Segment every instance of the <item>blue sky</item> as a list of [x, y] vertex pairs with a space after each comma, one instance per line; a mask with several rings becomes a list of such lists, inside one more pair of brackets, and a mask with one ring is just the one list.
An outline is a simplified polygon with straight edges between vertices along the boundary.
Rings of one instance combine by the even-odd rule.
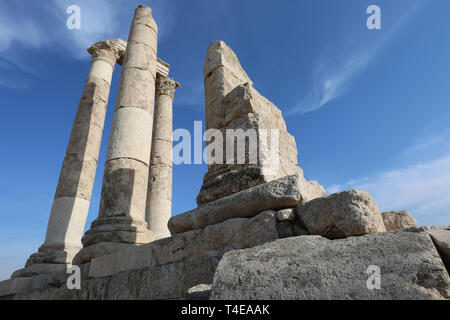
[[[54, 193], [73, 121], [89, 67], [89, 54], [85, 51], [93, 42], [115, 38], [126, 39], [135, 7], [139, 4], [151, 6], [160, 30], [158, 56], [172, 65], [171, 75], [181, 83], [174, 102], [174, 128], [193, 130], [194, 121], [204, 120], [204, 106], [202, 72], [205, 53], [210, 42], [217, 39], [224, 40], [235, 51], [258, 91], [272, 101], [283, 111], [289, 132], [295, 136], [299, 150], [299, 163], [308, 179], [318, 180], [330, 193], [350, 188], [361, 188], [369, 191], [382, 210], [409, 209], [421, 224], [450, 224], [450, 54], [450, 2], [446, 0], [400, 0], [392, 1], [370, 0], [281, 0], [277, 1], [251, 0], [193, 0], [189, 1], [79, 0], [2, 0], [0, 4], [0, 146], [1, 150], [0, 183], [1, 218], [0, 233], [0, 279], [8, 278], [13, 271], [23, 266], [27, 257], [42, 244]], [[200, 188], [207, 165], [181, 165], [174, 168], [173, 213], [178, 214], [195, 207], [195, 198]], [[114, 76], [101, 153], [87, 226], [97, 216], [107, 141], [120, 71], [119, 66]], [[366, 29], [366, 8], [372, 4], [380, 5], [382, 15], [382, 30]], [[81, 7], [81, 30], [66, 29], [66, 8], [73, 4]]]

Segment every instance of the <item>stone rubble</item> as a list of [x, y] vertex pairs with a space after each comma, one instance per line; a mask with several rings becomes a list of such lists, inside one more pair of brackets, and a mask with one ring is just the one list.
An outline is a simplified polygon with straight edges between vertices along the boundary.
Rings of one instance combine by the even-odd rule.
[[353, 189], [333, 194], [326, 197], [318, 198], [297, 206], [296, 213], [300, 221], [304, 225], [311, 235], [319, 235], [330, 239], [334, 239], [380, 232], [386, 231], [378, 206], [366, 191]]
[[[221, 260], [215, 274], [211, 292], [211, 299], [250, 300], [258, 299], [295, 300], [336, 299], [340, 300], [357, 299], [387, 299], [411, 300], [422, 299], [450, 299], [450, 278], [434, 245], [427, 233], [417, 229], [413, 228], [335, 240], [329, 240], [319, 236], [304, 236], [278, 240], [253, 248], [228, 252]], [[367, 285], [368, 275], [367, 270], [373, 264], [380, 268], [380, 289], [370, 289]]]
[[395, 211], [383, 212], [382, 215], [383, 221], [387, 231], [395, 230], [404, 228], [413, 227], [419, 227], [419, 226], [415, 218], [411, 214], [408, 210], [403, 210], [401, 211]]

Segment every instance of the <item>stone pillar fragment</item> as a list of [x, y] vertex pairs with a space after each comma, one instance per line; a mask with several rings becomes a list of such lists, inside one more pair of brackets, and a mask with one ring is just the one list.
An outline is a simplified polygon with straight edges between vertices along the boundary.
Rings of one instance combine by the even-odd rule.
[[[282, 113], [274, 104], [260, 94], [253, 86], [252, 82], [240, 63], [234, 51], [222, 41], [214, 41], [208, 48], [205, 61], [204, 70], [206, 129], [218, 129], [226, 141], [223, 145], [223, 150], [224, 159], [216, 159], [208, 154], [208, 171], [204, 177], [202, 186], [196, 201], [199, 206], [253, 187], [288, 175], [297, 174], [301, 177], [302, 195], [305, 202], [326, 195], [324, 188], [314, 181], [307, 181], [303, 175], [303, 171], [298, 165], [298, 155], [296, 143], [294, 137], [288, 133]], [[244, 139], [240, 141], [244, 148], [239, 151], [238, 147], [239, 141], [235, 142], [234, 134], [238, 134], [239, 130], [248, 136], [248, 142]], [[238, 162], [238, 157], [245, 160]]]
[[175, 90], [180, 84], [167, 77], [162, 76], [158, 76], [156, 86], [156, 100], [153, 129], [152, 146], [147, 196], [146, 219], [150, 230], [154, 233], [156, 238], [162, 238], [171, 236], [168, 227], [168, 222], [171, 216], [172, 194], [172, 171], [173, 167], [172, 156], [172, 148], [173, 142], [172, 138], [173, 124], [173, 111], [172, 106]]
[[98, 218], [92, 223], [91, 228], [83, 237], [84, 250], [98, 243], [110, 244], [110, 248], [116, 248], [123, 244], [138, 244], [147, 243], [152, 240], [152, 236], [145, 220], [145, 214], [150, 154], [151, 147], [157, 59], [157, 26], [153, 18], [151, 8], [140, 6], [136, 9], [130, 32], [121, 75], [106, 159], [99, 213]]
[[74, 256], [81, 248], [81, 239], [87, 216], [95, 177], [104, 124], [112, 77], [115, 65], [123, 54], [126, 48], [126, 42], [120, 39], [97, 42], [87, 50], [93, 56], [90, 70], [75, 119], [62, 168], [50, 215], [44, 244], [39, 248], [39, 252], [31, 256], [28, 260], [26, 266], [38, 263], [58, 264], [71, 263]]

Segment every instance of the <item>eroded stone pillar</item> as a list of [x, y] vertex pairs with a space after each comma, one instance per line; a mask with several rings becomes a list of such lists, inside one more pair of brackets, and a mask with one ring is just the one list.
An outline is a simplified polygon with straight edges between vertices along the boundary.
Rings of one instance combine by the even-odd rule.
[[148, 186], [146, 214], [146, 220], [150, 229], [154, 234], [156, 238], [162, 238], [171, 236], [168, 227], [168, 222], [171, 216], [172, 196], [172, 171], [173, 167], [172, 156], [172, 149], [173, 143], [172, 139], [173, 123], [173, 111], [172, 107], [175, 91], [179, 83], [167, 77], [158, 75], [156, 85], [156, 100], [153, 127], [152, 145]]
[[[96, 255], [92, 250], [96, 250], [94, 245], [102, 243], [104, 250], [111, 251], [120, 247], [120, 244], [140, 244], [150, 242], [153, 238], [145, 220], [145, 214], [150, 154], [151, 148], [157, 57], [157, 26], [153, 18], [151, 8], [140, 6], [136, 10], [130, 32], [121, 75], [106, 159], [99, 213], [98, 218], [92, 223], [91, 228], [84, 236], [82, 241], [85, 248], [80, 252], [81, 262], [85, 258], [89, 259]], [[85, 249], [92, 247], [90, 253], [86, 253]]]
[[126, 48], [126, 42], [120, 39], [97, 42], [87, 50], [93, 56], [90, 70], [75, 119], [61, 172], [50, 215], [44, 244], [39, 248], [39, 252], [32, 255], [27, 262], [27, 266], [38, 263], [54, 263], [58, 264], [71, 263], [74, 256], [81, 248], [81, 239], [88, 213], [100, 148], [112, 77], [116, 62], [122, 57]]

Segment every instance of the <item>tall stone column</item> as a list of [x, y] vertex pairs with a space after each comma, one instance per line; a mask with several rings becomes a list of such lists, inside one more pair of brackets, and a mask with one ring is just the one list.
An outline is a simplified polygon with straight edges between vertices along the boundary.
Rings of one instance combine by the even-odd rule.
[[156, 84], [156, 99], [153, 129], [152, 145], [148, 186], [146, 216], [146, 220], [150, 229], [154, 234], [156, 238], [170, 237], [170, 232], [168, 228], [168, 221], [171, 216], [172, 194], [172, 171], [173, 167], [172, 156], [172, 149], [173, 113], [172, 106], [175, 90], [180, 84], [165, 76], [158, 76]]
[[77, 262], [85, 262], [98, 254], [97, 247], [102, 246], [102, 253], [113, 251], [120, 248], [120, 244], [140, 244], [150, 242], [153, 238], [145, 220], [146, 201], [152, 134], [157, 57], [157, 26], [153, 18], [151, 8], [140, 6], [136, 9], [130, 32], [121, 75], [107, 153], [98, 218], [92, 224], [90, 230], [86, 232], [82, 240], [84, 248], [77, 257]]
[[60, 264], [71, 263], [74, 256], [81, 248], [81, 239], [88, 213], [97, 165], [112, 77], [116, 62], [123, 56], [126, 48], [126, 42], [120, 39], [97, 42], [87, 50], [93, 56], [89, 73], [74, 122], [53, 203], [48, 224], [45, 241], [37, 253], [32, 255], [28, 260], [26, 266], [34, 264]]

